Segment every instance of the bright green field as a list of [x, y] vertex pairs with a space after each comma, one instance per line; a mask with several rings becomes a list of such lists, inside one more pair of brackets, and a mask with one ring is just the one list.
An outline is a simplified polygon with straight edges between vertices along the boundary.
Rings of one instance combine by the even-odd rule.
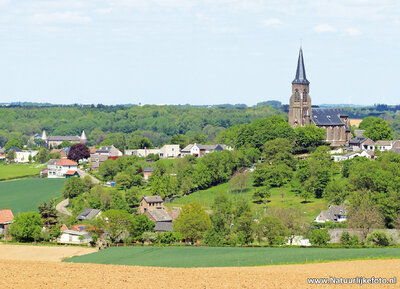
[[3, 164], [1, 165], [0, 166], [0, 181], [13, 179], [26, 177], [33, 176], [38, 176], [40, 171], [44, 168], [45, 165], [31, 164]]
[[31, 178], [27, 179], [24, 179], [0, 182], [0, 209], [7, 208], [11, 208], [14, 214], [15, 215], [21, 212], [32, 211], [36, 211], [39, 204], [43, 201], [47, 201], [61, 194], [61, 190], [66, 179]]
[[[271, 195], [270, 202], [268, 202], [267, 207], [274, 208], [272, 207], [291, 208], [300, 208], [302, 213], [306, 220], [311, 222], [318, 214], [322, 210], [327, 210], [328, 204], [325, 199], [317, 199], [313, 198], [308, 202], [304, 204], [302, 198], [295, 196], [295, 193], [290, 191], [290, 186], [287, 186], [271, 189]], [[187, 196], [175, 199], [170, 203], [165, 203], [166, 206], [170, 208], [177, 207], [181, 207], [186, 204], [193, 202], [198, 202], [205, 208], [209, 209], [213, 203], [216, 193], [221, 192], [228, 192], [228, 194], [233, 200], [241, 196], [252, 202], [252, 195], [255, 188], [250, 185], [245, 188], [242, 193], [230, 192], [229, 183], [224, 183], [208, 189], [206, 190], [199, 190]], [[261, 207], [264, 205], [259, 205], [252, 203], [254, 208]]]
[[115, 247], [86, 255], [73, 257], [64, 261], [66, 262], [87, 263], [128, 265], [151, 266], [166, 267], [214, 267], [237, 266], [250, 266], [293, 263], [297, 263], [318, 262], [336, 260], [364, 259], [385, 258], [400, 258], [400, 248], [369, 248], [351, 249], [337, 248], [333, 249], [329, 248], [252, 248], [216, 247]]

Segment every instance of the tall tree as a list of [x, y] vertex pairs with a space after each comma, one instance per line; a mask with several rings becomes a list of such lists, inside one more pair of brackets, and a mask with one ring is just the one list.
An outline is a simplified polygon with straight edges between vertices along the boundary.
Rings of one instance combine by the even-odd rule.
[[68, 155], [68, 159], [72, 160], [76, 162], [79, 162], [79, 160], [84, 159], [86, 159], [90, 157], [90, 153], [88, 148], [83, 144], [79, 144], [81, 143], [71, 146]]
[[52, 200], [47, 203], [48, 202], [43, 201], [38, 207], [39, 212], [44, 225], [47, 229], [51, 229], [53, 227], [58, 224], [58, 220], [57, 211], [54, 202], [54, 200]]

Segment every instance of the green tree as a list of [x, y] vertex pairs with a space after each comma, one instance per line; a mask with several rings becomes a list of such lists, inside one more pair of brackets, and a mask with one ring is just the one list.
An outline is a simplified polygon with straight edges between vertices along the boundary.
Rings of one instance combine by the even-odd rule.
[[114, 195], [112, 200], [110, 206], [111, 209], [125, 211], [129, 211], [129, 206], [127, 202], [124, 199], [119, 193], [118, 193]]
[[65, 184], [63, 188], [63, 196], [66, 198], [74, 198], [80, 195], [85, 192], [85, 187], [81, 179], [77, 177], [74, 177], [66, 179]]
[[49, 159], [49, 151], [46, 149], [42, 147], [39, 150], [39, 152], [37, 156], [37, 160], [39, 163], [43, 163], [48, 161]]
[[288, 235], [288, 230], [279, 218], [267, 215], [262, 217], [258, 224], [257, 224], [255, 229], [258, 242], [261, 243], [264, 238], [269, 245], [280, 245], [285, 243]]
[[385, 120], [375, 117], [367, 117], [360, 123], [359, 128], [365, 130], [364, 136], [368, 137], [374, 141], [383, 140], [391, 140], [394, 138], [394, 134], [391, 129], [389, 125]]
[[316, 147], [322, 144], [326, 137], [326, 130], [324, 129], [311, 124], [312, 125], [307, 125], [303, 127], [299, 126], [295, 128], [296, 144], [301, 147], [307, 148], [308, 147]]
[[366, 243], [370, 245], [380, 246], [385, 247], [396, 244], [392, 237], [387, 234], [386, 232], [382, 231], [374, 231], [373, 233], [369, 234], [367, 238], [366, 239]]
[[240, 244], [248, 244], [252, 242], [253, 242], [254, 238], [253, 237], [253, 230], [254, 218], [253, 214], [249, 211], [247, 211], [242, 214], [235, 220], [234, 229], [236, 233]]
[[252, 198], [253, 196], [253, 202], [258, 204], [262, 204], [266, 202], [268, 198], [272, 197], [271, 196], [270, 186], [264, 186], [255, 189]]
[[38, 213], [34, 212], [27, 212], [25, 213], [21, 213], [14, 217], [14, 222], [11, 224], [10, 231], [11, 236], [17, 241], [20, 242], [30, 242], [39, 240], [41, 235], [42, 227], [43, 223], [41, 217]]
[[342, 236], [341, 236], [340, 240], [342, 244], [350, 246], [359, 245], [360, 243], [360, 241], [357, 235], [349, 236], [351, 235], [347, 232], [343, 232]]
[[290, 139], [278, 138], [266, 142], [263, 146], [263, 150], [262, 157], [265, 161], [267, 163], [271, 165], [275, 164], [276, 165], [280, 164], [284, 164], [293, 169], [295, 168], [296, 162], [293, 157], [292, 153], [293, 147], [293, 143]]
[[243, 190], [247, 183], [250, 178], [250, 174], [247, 172], [237, 172], [232, 176], [230, 181], [229, 184], [231, 190], [234, 191], [238, 191], [242, 194]]
[[343, 180], [339, 181], [331, 181], [326, 187], [324, 191], [323, 196], [325, 198], [329, 201], [330, 204], [339, 205], [341, 205], [345, 200], [350, 193], [348, 181], [346, 180]]
[[14, 162], [15, 158], [16, 158], [16, 154], [15, 150], [9, 150], [6, 157], [7, 157], [8, 161], [13, 162]]
[[309, 237], [310, 243], [315, 246], [326, 246], [328, 242], [329, 242], [331, 238], [327, 230], [323, 229], [315, 229], [310, 232]]
[[98, 217], [99, 223], [102, 228], [109, 233], [109, 237], [111, 242], [115, 243], [122, 238], [127, 236], [131, 230], [133, 222], [133, 216], [126, 211], [118, 210], [111, 209], [103, 213]]
[[258, 164], [256, 169], [253, 173], [253, 184], [256, 186], [263, 186], [280, 187], [290, 181], [293, 175], [293, 170], [285, 164], [281, 163], [282, 164], [275, 164], [271, 165], [267, 163], [261, 163], [263, 164]]
[[10, 138], [7, 142], [4, 147], [5, 151], [9, 150], [10, 148], [15, 146], [16, 147], [20, 149], [24, 148], [23, 147], [23, 141], [21, 139], [17, 138]]
[[129, 189], [131, 186], [131, 178], [127, 173], [123, 173], [121, 172], [117, 174], [114, 179], [117, 185], [117, 188], [127, 191], [125, 190]]
[[107, 159], [109, 160], [106, 160], [100, 165], [99, 170], [99, 175], [101, 175], [104, 180], [108, 181], [113, 180], [113, 179], [116, 175], [118, 172], [118, 167], [117, 162], [111, 159]]
[[182, 134], [176, 134], [171, 137], [170, 143], [173, 144], [179, 144], [181, 150], [182, 149], [189, 143], [189, 140], [187, 136]]
[[208, 215], [202, 208], [200, 204], [196, 203], [191, 203], [184, 206], [180, 215], [177, 219], [174, 224], [174, 229], [181, 234], [184, 238], [189, 240], [193, 242], [202, 238], [204, 233], [211, 225], [210, 217]]
[[132, 237], [135, 239], [141, 237], [144, 232], [152, 232], [154, 231], [155, 223], [149, 219], [147, 215], [138, 215], [133, 218], [131, 230], [130, 232]]
[[39, 212], [44, 225], [47, 229], [51, 229], [52, 228], [58, 224], [58, 220], [57, 211], [55, 207], [54, 200], [52, 200], [47, 203], [48, 202], [43, 201], [38, 207]]
[[129, 207], [133, 207], [138, 206], [140, 201], [141, 195], [139, 188], [135, 187], [131, 187], [130, 189], [125, 192], [125, 199]]

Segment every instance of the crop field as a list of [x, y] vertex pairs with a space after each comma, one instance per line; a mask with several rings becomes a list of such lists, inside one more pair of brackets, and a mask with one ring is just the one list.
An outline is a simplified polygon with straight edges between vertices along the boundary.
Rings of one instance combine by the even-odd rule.
[[151, 266], [162, 267], [179, 267], [183, 268], [196, 267], [232, 267], [269, 265], [298, 263], [319, 262], [339, 260], [365, 259], [384, 258], [400, 258], [400, 248], [361, 248], [357, 249], [335, 248], [254, 248], [213, 247], [114, 247], [105, 250], [90, 254], [75, 257], [65, 260], [66, 262], [89, 263], [124, 265]]
[[36, 211], [39, 204], [43, 201], [47, 201], [60, 195], [65, 179], [30, 178], [24, 179], [0, 182], [0, 209], [7, 208], [11, 208], [14, 214], [15, 215], [22, 212], [31, 211]]
[[[306, 278], [328, 278], [332, 276], [340, 278], [352, 278], [362, 276], [368, 278], [372, 276], [387, 278], [399, 277], [400, 259], [382, 260], [365, 260], [289, 265], [276, 265], [248, 267], [176, 268], [129, 266], [96, 264], [60, 262], [65, 256], [78, 255], [92, 252], [90, 248], [58, 246], [0, 245], [0, 270], [2, 274], [0, 281], [0, 288], [105, 288], [214, 288], [272, 288], [351, 288], [398, 288], [398, 284], [392, 285], [377, 284], [360, 286], [360, 284], [332, 285], [309, 285]], [[144, 253], [137, 257], [143, 259], [155, 257]]]
[[[311, 198], [309, 202], [303, 203], [303, 199], [297, 196], [291, 190], [290, 186], [287, 185], [279, 188], [271, 188], [271, 195], [267, 207], [273, 208], [277, 207], [284, 208], [297, 208], [301, 209], [301, 212], [307, 221], [311, 222], [318, 214], [322, 210], [326, 210], [328, 205], [326, 199], [321, 199]], [[246, 199], [250, 202], [252, 202], [252, 195], [255, 188], [249, 184], [246, 188], [245, 187], [242, 193], [238, 192], [230, 192], [229, 183], [224, 183], [205, 190], [200, 190], [186, 196], [174, 199], [171, 203], [164, 203], [168, 208], [179, 207], [192, 202], [197, 202], [207, 209], [210, 209], [214, 201], [215, 195], [219, 192], [228, 192], [228, 196], [233, 200], [242, 197]], [[265, 205], [259, 205], [252, 203], [253, 209], [261, 208]]]
[[30, 164], [4, 164], [0, 165], [0, 181], [8, 180], [33, 176], [38, 176], [40, 171], [44, 168], [44, 165]]

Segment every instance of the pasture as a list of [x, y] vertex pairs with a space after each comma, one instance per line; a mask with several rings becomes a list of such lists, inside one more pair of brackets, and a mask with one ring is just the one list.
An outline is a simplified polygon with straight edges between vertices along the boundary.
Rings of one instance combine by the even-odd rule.
[[390, 258], [400, 258], [400, 248], [300, 248], [249, 248], [227, 247], [145, 247], [114, 247], [91, 254], [73, 257], [64, 261], [66, 262], [87, 263], [126, 265], [187, 268], [192, 267], [229, 267], [252, 266], [303, 263], [342, 260], [365, 259]]
[[0, 167], [0, 181], [8, 180], [27, 177], [36, 176], [38, 176], [40, 172], [45, 166], [46, 165], [30, 164], [1, 164]]
[[0, 209], [7, 208], [11, 208], [14, 214], [15, 215], [22, 212], [32, 211], [36, 211], [39, 204], [43, 201], [47, 201], [60, 195], [65, 179], [30, 178], [26, 179], [14, 180], [4, 182], [0, 182]]

